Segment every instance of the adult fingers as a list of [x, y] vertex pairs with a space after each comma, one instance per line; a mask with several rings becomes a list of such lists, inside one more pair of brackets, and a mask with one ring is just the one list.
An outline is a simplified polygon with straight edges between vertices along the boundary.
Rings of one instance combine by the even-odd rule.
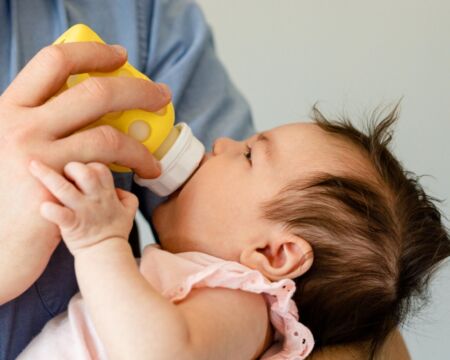
[[124, 134], [118, 130], [110, 126], [104, 125], [85, 130], [71, 135], [53, 142], [54, 152], [65, 154], [66, 158], [72, 161], [78, 161], [83, 163], [96, 162], [107, 164], [113, 163], [133, 169], [140, 177], [148, 179], [158, 177], [161, 173], [160, 164], [148, 150], [145, 146], [130, 136]]
[[56, 138], [68, 135], [88, 125], [106, 113], [122, 111], [130, 109], [140, 109], [150, 111], [157, 111], [170, 102], [171, 92], [165, 84], [158, 84], [148, 80], [126, 77], [92, 77], [65, 91], [45, 104], [39, 110], [43, 112], [40, 118], [43, 126]]
[[90, 72], [109, 72], [115, 70], [125, 62], [127, 57], [125, 49], [119, 46], [113, 45], [113, 46], [95, 42], [78, 42], [47, 46], [38, 52], [23, 69], [1, 96], [5, 99], [19, 106], [37, 106], [42, 104], [58, 91], [64, 84], [70, 74], [74, 74]]

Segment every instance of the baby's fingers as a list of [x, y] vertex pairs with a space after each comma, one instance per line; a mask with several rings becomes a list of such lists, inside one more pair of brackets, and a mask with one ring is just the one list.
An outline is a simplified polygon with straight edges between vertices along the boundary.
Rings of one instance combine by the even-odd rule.
[[129, 192], [119, 188], [116, 188], [116, 193], [123, 206], [124, 206], [132, 212], [136, 212], [139, 204], [139, 200], [138, 200], [137, 196]]
[[61, 206], [52, 202], [44, 202], [41, 204], [40, 211], [41, 215], [46, 219], [54, 223], [60, 227], [60, 229], [67, 228], [72, 228], [76, 219], [75, 214], [73, 211], [63, 206]]
[[82, 196], [75, 186], [58, 173], [51, 168], [39, 161], [33, 160], [30, 164], [29, 169], [32, 175], [39, 179], [44, 186], [62, 203], [70, 208], [75, 208], [77, 203], [81, 201]]
[[98, 179], [100, 183], [105, 189], [114, 188], [114, 180], [111, 172], [107, 166], [102, 163], [96, 162], [91, 162], [87, 164], [86, 165], [86, 166], [92, 169], [96, 172]]
[[102, 186], [98, 175], [96, 171], [91, 167], [83, 163], [77, 162], [70, 162], [64, 166], [64, 173], [67, 178], [73, 181], [76, 185], [84, 194], [89, 195], [94, 194], [98, 194]]

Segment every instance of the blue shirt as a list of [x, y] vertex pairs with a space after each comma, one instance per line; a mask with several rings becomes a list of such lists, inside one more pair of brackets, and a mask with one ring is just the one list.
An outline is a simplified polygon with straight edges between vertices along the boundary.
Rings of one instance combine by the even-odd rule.
[[[196, 135], [209, 149], [216, 136], [228, 136], [238, 139], [245, 138], [254, 132], [249, 106], [233, 85], [216, 55], [211, 32], [200, 9], [195, 2], [186, 0], [77, 0], [0, 0], [0, 92], [4, 91], [17, 74], [39, 49], [50, 44], [69, 27], [77, 23], [85, 23], [100, 35], [107, 43], [124, 45], [127, 49], [130, 63], [154, 80], [168, 84], [172, 91], [177, 120], [188, 122]], [[42, 328], [48, 320], [66, 309], [69, 299], [78, 290], [73, 268], [73, 259], [61, 241], [41, 277], [21, 296], [0, 307], [0, 359], [13, 359]], [[139, 197], [141, 213], [149, 220], [152, 209], [162, 200], [132, 182], [132, 174], [114, 174], [116, 186], [132, 191]]]

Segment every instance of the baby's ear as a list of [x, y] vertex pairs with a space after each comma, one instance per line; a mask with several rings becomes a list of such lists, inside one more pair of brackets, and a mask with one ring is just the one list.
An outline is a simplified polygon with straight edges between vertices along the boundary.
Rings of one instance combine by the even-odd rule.
[[305, 273], [311, 266], [313, 262], [313, 251], [311, 245], [304, 239], [291, 233], [286, 230], [281, 230], [274, 233], [268, 234], [267, 237], [248, 247], [243, 250], [240, 257], [240, 261], [242, 264], [259, 271], [266, 277], [271, 280], [278, 280], [286, 278], [295, 278]]

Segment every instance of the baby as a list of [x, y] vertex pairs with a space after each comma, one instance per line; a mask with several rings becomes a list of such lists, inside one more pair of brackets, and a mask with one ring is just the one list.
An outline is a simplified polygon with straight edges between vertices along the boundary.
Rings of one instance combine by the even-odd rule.
[[45, 358], [128, 359], [304, 359], [309, 355], [315, 342], [316, 349], [329, 345], [365, 341], [370, 343], [370, 357], [374, 356], [388, 334], [403, 321], [410, 307], [412, 295], [424, 294], [431, 275], [439, 263], [450, 255], [450, 241], [438, 210], [411, 173], [405, 172], [387, 148], [391, 135], [390, 129], [396, 118], [396, 108], [380, 122], [372, 124], [366, 136], [346, 121], [329, 121], [315, 108], [313, 122], [288, 124], [240, 141], [222, 138], [216, 141], [196, 172], [186, 184], [155, 210], [152, 217], [162, 248], [146, 247], [138, 269], [127, 241], [138, 205], [137, 197], [115, 187], [109, 169], [101, 163], [68, 163], [64, 169], [65, 178], [44, 164], [32, 161], [30, 170], [55, 197], [55, 202], [43, 202], [41, 216], [59, 226], [64, 241], [75, 258], [76, 273], [81, 292], [72, 299], [67, 313], [53, 319], [23, 353], [22, 358]]

